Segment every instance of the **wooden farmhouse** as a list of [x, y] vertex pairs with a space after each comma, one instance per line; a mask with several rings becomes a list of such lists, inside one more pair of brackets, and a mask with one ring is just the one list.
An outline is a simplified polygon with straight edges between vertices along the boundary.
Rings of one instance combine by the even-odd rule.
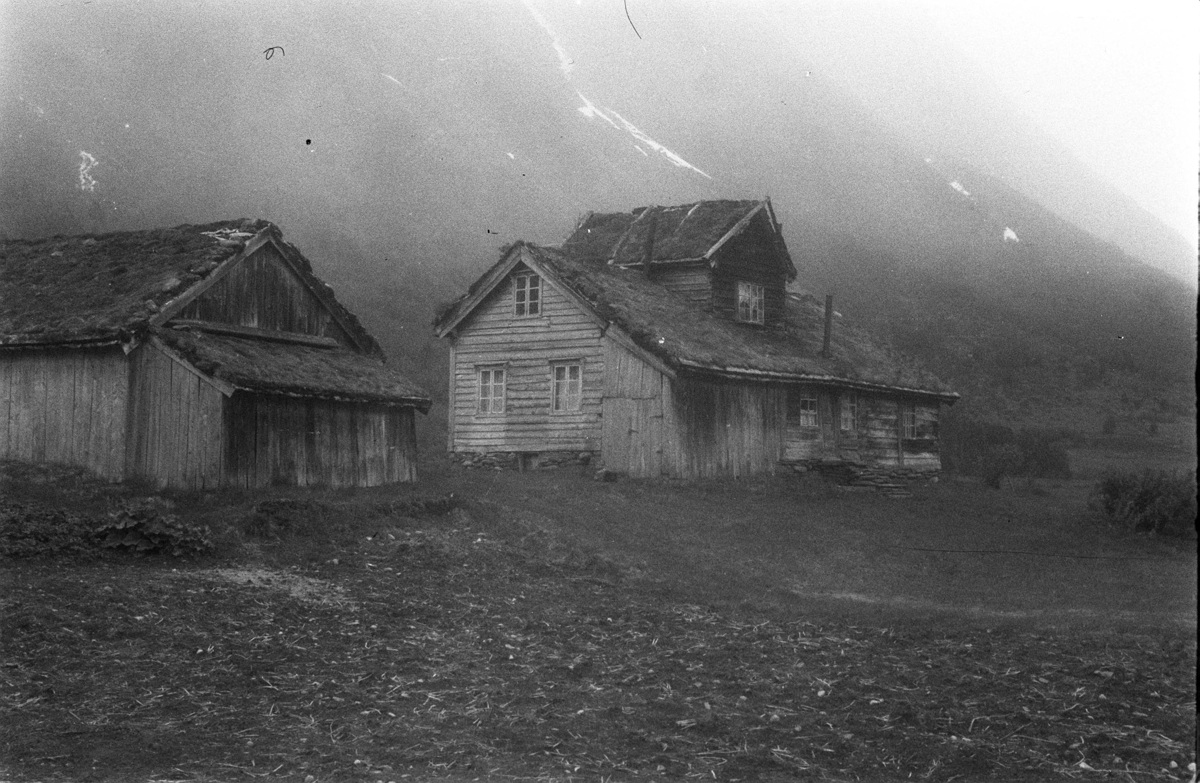
[[77, 464], [111, 480], [142, 478], [158, 486], [191, 489], [285, 485], [362, 486], [415, 480], [414, 411], [427, 412], [430, 398], [385, 363], [378, 344], [312, 272], [310, 263], [267, 221], [234, 221], [157, 230], [0, 243], [0, 459]]
[[516, 242], [469, 290], [435, 319], [436, 334], [451, 340], [449, 450], [466, 464], [558, 464], [582, 461], [637, 477], [743, 476], [789, 468], [861, 467], [894, 475], [939, 471], [938, 421], [940, 406], [958, 397], [931, 374], [833, 317], [829, 304], [787, 289], [797, 274], [769, 201], [703, 201], [675, 207], [650, 207], [619, 214], [588, 214], [559, 248]]

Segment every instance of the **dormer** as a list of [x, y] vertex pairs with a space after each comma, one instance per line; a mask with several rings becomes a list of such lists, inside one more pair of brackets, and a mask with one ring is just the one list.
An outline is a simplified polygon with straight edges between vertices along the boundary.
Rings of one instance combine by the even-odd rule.
[[592, 262], [636, 270], [707, 311], [751, 327], [779, 329], [782, 325], [786, 284], [797, 275], [768, 198], [761, 201], [706, 201], [671, 207], [643, 207], [628, 213], [587, 215], [563, 245], [562, 251]]

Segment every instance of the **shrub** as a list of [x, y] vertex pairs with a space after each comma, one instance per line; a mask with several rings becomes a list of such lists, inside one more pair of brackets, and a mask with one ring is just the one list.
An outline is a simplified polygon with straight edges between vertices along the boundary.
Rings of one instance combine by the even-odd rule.
[[83, 555], [93, 548], [95, 543], [95, 530], [93, 521], [88, 518], [72, 514], [60, 509], [48, 509], [26, 504], [8, 504], [0, 507], [0, 555], [15, 557], [34, 557], [63, 554]]
[[1102, 513], [1113, 522], [1133, 530], [1171, 536], [1183, 536], [1195, 528], [1197, 508], [1195, 471], [1183, 473], [1154, 470], [1146, 470], [1140, 473], [1110, 472], [1103, 476], [1096, 487], [1095, 501]]
[[213, 547], [209, 528], [192, 525], [180, 520], [175, 515], [163, 513], [164, 505], [158, 501], [149, 499], [137, 502], [123, 504], [119, 510], [111, 513], [100, 525], [97, 531], [103, 547], [131, 550], [140, 554], [163, 553], [175, 556], [199, 555], [212, 551]]

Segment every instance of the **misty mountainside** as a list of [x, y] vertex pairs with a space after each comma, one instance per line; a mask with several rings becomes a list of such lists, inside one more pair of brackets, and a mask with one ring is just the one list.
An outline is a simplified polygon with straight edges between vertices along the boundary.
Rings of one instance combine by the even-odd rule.
[[[435, 307], [458, 296], [515, 239], [558, 245], [587, 211], [613, 212], [713, 198], [771, 198], [800, 275], [795, 285], [818, 296], [831, 292], [844, 317], [875, 329], [954, 384], [973, 415], [1014, 421], [1090, 417], [1125, 396], [1131, 417], [1167, 417], [1185, 412], [1195, 360], [1195, 262], [1185, 240], [1094, 175], [1007, 105], [969, 64], [941, 52], [953, 46], [894, 8], [869, 25], [855, 4], [718, 5], [699, 13], [689, 4], [664, 4], [637, 19], [636, 35], [620, 6], [587, 15], [557, 5], [449, 3], [431, 7], [365, 2], [351, 14], [329, 6], [262, 3], [240, 8], [118, 7], [24, 10], [18, 23], [74, 45], [47, 59], [32, 36], [5, 35], [9, 61], [27, 66], [0, 84], [0, 230], [12, 237], [109, 231], [254, 216], [275, 221], [394, 358], [436, 397], [445, 396], [446, 348], [430, 335]], [[267, 60], [262, 50], [276, 43], [287, 49]]]

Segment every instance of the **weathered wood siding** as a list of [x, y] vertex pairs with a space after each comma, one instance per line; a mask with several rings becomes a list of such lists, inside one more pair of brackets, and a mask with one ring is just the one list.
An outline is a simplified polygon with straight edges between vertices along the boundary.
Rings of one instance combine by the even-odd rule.
[[[518, 451], [599, 451], [601, 436], [601, 398], [603, 390], [604, 366], [600, 327], [573, 301], [543, 278], [541, 315], [521, 318], [513, 314], [513, 289], [510, 276], [459, 327], [452, 354], [451, 450], [466, 452]], [[581, 410], [568, 413], [551, 413], [551, 361], [581, 360], [583, 376]], [[506, 404], [504, 414], [478, 414], [477, 368], [488, 364], [506, 368]], [[521, 265], [514, 272], [525, 271]]]
[[[938, 470], [940, 466], [936, 426], [939, 407], [928, 403], [914, 403], [903, 398], [880, 394], [857, 393], [857, 427], [853, 430], [841, 430], [841, 397], [851, 393], [847, 390], [797, 385], [790, 387], [784, 455], [784, 459], [791, 461], [816, 460], [845, 460], [884, 466], [899, 466], [920, 470]], [[818, 427], [800, 425], [799, 398], [815, 396], [818, 401]], [[901, 412], [904, 407], [914, 408], [917, 418], [917, 438], [904, 438]]]
[[[835, 422], [832, 415], [833, 407], [833, 397], [828, 390], [818, 387], [795, 385], [787, 387], [787, 408], [784, 444], [784, 459], [792, 460], [836, 459], [836, 437]], [[815, 398], [817, 402], [817, 426], [801, 425], [799, 401], [803, 398]]]
[[225, 474], [223, 483], [237, 487], [252, 488], [275, 485], [343, 487], [368, 486], [416, 480], [416, 444], [413, 408], [237, 392], [225, 402], [223, 419], [227, 438], [224, 453]]
[[55, 462], [83, 466], [103, 477], [116, 480], [123, 476], [125, 461], [126, 404], [129, 381], [129, 366], [121, 349], [114, 347], [103, 349], [48, 349], [0, 351], [0, 458], [32, 462]]
[[607, 336], [603, 344], [604, 355], [603, 444], [601, 456], [605, 468], [637, 477], [649, 478], [678, 474], [680, 461], [678, 433], [672, 401], [672, 383], [671, 379]]
[[905, 467], [921, 470], [940, 470], [941, 466], [938, 424], [941, 406], [924, 403], [917, 403], [913, 405], [916, 416], [916, 437], [902, 439], [903, 451], [902, 463]]
[[195, 372], [164, 353], [152, 344], [144, 344], [131, 355], [133, 371], [130, 386], [130, 409], [127, 448], [127, 476], [146, 479], [161, 487], [192, 489], [210, 489], [223, 484], [224, 423], [223, 419], [224, 395]]
[[786, 277], [784, 266], [780, 260], [773, 233], [766, 223], [767, 217], [761, 212], [742, 233], [732, 239], [717, 252], [715, 266], [712, 271], [712, 307], [714, 312], [731, 320], [737, 320], [738, 281], [744, 281], [764, 286], [764, 324], [769, 327], [779, 327], [783, 324]]
[[333, 337], [348, 346], [352, 344], [345, 333], [333, 320], [329, 312], [270, 245], [265, 245], [231, 269], [224, 277], [201, 294], [178, 314], [180, 318], [202, 320], [263, 329]]
[[654, 268], [652, 275], [653, 280], [703, 309], [708, 309], [712, 302], [712, 289], [710, 268], [707, 262], [701, 262], [697, 264], [665, 264]]
[[858, 397], [859, 403], [859, 459], [867, 463], [889, 466], [898, 465], [900, 456], [900, 424], [899, 407], [897, 399], [876, 395], [867, 395], [859, 393]]
[[679, 462], [676, 475], [687, 478], [737, 477], [774, 472], [784, 453], [787, 395], [783, 385], [680, 377], [674, 384], [675, 417], [679, 428]]

